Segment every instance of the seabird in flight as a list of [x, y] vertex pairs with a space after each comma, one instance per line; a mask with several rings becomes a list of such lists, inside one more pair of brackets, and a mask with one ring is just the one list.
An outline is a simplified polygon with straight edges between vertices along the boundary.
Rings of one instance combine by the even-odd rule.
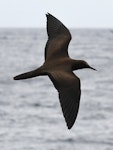
[[76, 119], [78, 112], [80, 102], [81, 88], [80, 84], [80, 80], [72, 71], [85, 68], [89, 68], [95, 70], [97, 69], [92, 68], [88, 63], [82, 60], [75, 60], [69, 57], [68, 50], [68, 46], [70, 42], [71, 38], [71, 35], [69, 31], [63, 24], [63, 23], [56, 18], [52, 15], [48, 13], [47, 15], [46, 13], [47, 21], [47, 29], [48, 39], [45, 48], [45, 61], [42, 66], [32, 71], [27, 72], [16, 76], [15, 75], [14, 80], [19, 80], [31, 78], [43, 75], [45, 76], [46, 75], [50, 78], [58, 92], [59, 96], [59, 98], [62, 110], [68, 129], [71, 129]]

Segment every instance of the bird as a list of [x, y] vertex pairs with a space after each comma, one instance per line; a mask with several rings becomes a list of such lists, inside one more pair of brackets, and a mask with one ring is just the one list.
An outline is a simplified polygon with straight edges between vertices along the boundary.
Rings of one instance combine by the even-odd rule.
[[82, 60], [77, 60], [70, 58], [69, 54], [68, 53], [68, 47], [70, 42], [72, 38], [71, 34], [68, 28], [59, 20], [51, 14], [47, 12], [46, 17], [47, 20], [46, 25], [48, 38], [45, 47], [45, 60], [43, 64], [41, 66], [34, 70], [24, 73], [21, 74], [14, 77], [14, 80], [21, 80], [35, 77], [40, 76], [48, 76], [52, 82], [54, 86], [58, 92], [59, 99], [62, 112], [68, 129], [71, 129], [73, 126], [77, 117], [78, 112], [80, 103], [81, 91], [81, 83], [79, 77], [77, 77], [73, 71], [76, 70], [86, 68], [96, 70], [96, 69], [90, 66], [86, 61]]

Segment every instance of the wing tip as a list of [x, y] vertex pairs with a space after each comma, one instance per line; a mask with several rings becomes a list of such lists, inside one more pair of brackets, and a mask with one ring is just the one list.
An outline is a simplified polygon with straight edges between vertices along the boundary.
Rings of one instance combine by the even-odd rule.
[[69, 125], [68, 123], [67, 126], [67, 127], [69, 130], [73, 127], [74, 123]]
[[69, 131], [71, 128], [73, 128], [68, 126]]
[[46, 17], [50, 14], [48, 12], [44, 15], [46, 15]]
[[46, 17], [53, 16], [51, 14], [47, 12], [46, 15]]

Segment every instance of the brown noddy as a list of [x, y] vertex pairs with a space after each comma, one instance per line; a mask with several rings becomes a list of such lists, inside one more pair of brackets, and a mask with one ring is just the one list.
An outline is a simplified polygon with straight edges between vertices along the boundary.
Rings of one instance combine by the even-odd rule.
[[71, 35], [69, 31], [63, 24], [63, 23], [56, 18], [52, 15], [48, 13], [47, 15], [46, 13], [47, 21], [47, 29], [48, 39], [45, 48], [45, 61], [42, 66], [35, 70], [18, 75], [14, 77], [14, 80], [19, 80], [31, 78], [42, 75], [46, 75], [50, 78], [58, 92], [61, 106], [62, 110], [68, 129], [71, 129], [76, 119], [78, 113], [80, 101], [81, 89], [80, 84], [80, 80], [73, 72], [73, 71], [78, 69], [89, 68], [95, 70], [97, 69], [92, 68], [88, 63], [82, 60], [75, 60], [69, 57], [68, 50], [68, 46], [70, 42], [71, 38]]

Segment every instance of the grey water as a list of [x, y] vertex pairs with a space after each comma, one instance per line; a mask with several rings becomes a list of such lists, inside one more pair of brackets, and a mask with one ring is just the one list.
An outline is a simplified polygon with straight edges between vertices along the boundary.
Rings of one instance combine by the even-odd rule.
[[13, 78], [14, 76], [24, 72], [29, 71], [38, 67], [44, 62], [44, 50], [47, 39], [46, 29], [0, 29], [0, 150], [71, 150], [96, 150], [94, 149], [103, 150], [113, 150], [113, 34], [110, 29], [71, 29], [72, 39], [69, 48], [69, 53], [72, 58], [85, 60], [93, 67], [97, 69], [96, 71], [85, 69], [73, 72], [81, 79], [81, 86], [82, 92], [79, 111], [77, 119], [72, 129], [68, 130], [65, 123], [61, 110], [58, 97], [58, 94], [48, 77], [37, 77], [33, 79], [14, 81]]

